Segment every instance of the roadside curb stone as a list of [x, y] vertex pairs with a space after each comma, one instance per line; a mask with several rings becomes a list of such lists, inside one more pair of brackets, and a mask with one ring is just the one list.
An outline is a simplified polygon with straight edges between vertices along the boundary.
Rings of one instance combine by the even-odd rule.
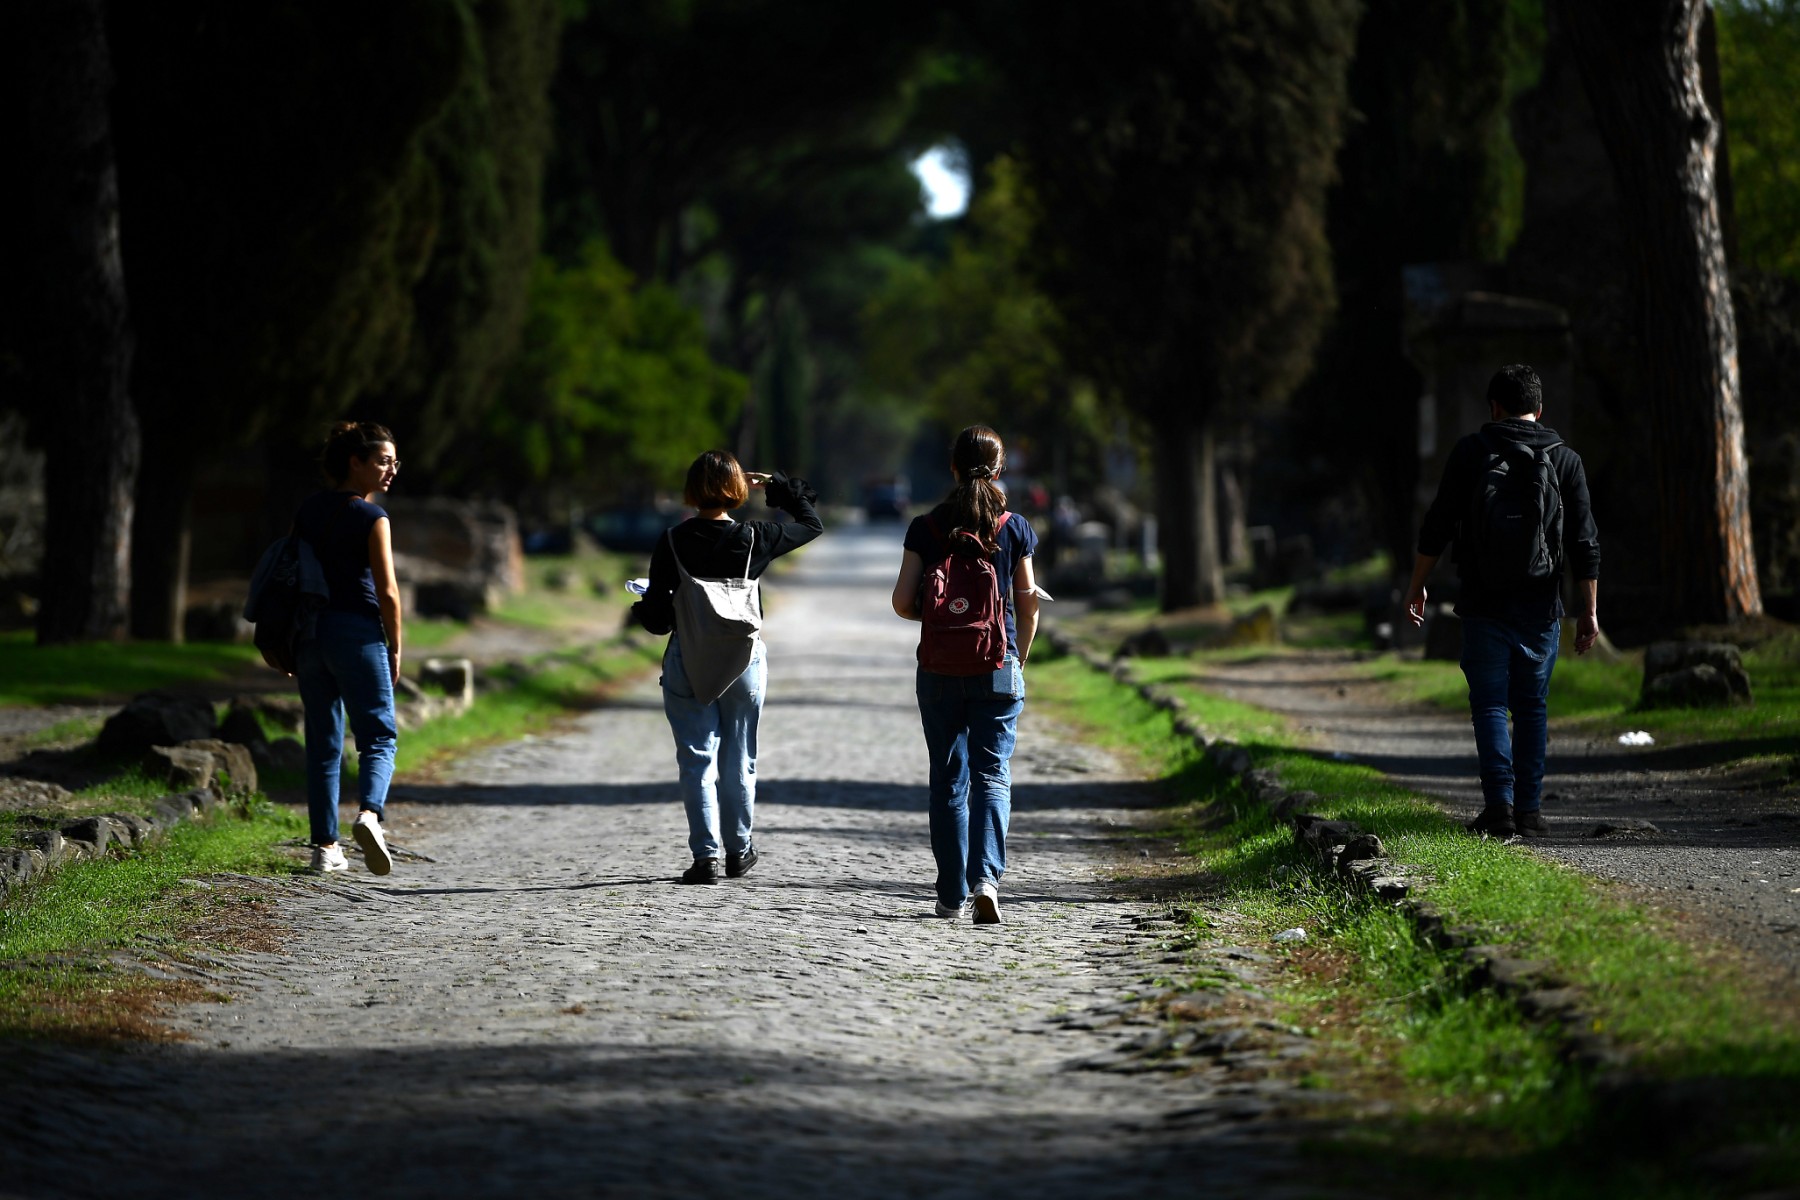
[[[1407, 916], [1418, 936], [1441, 949], [1459, 952], [1469, 985], [1489, 990], [1515, 1004], [1525, 1017], [1557, 1032], [1563, 1058], [1582, 1067], [1617, 1072], [1629, 1066], [1629, 1052], [1603, 1032], [1578, 989], [1548, 973], [1542, 964], [1514, 958], [1507, 948], [1481, 944], [1478, 930], [1445, 926], [1441, 912], [1424, 897], [1430, 881], [1424, 872], [1387, 856], [1378, 836], [1360, 829], [1353, 822], [1332, 820], [1303, 810], [1318, 800], [1317, 793], [1287, 790], [1271, 769], [1255, 769], [1249, 752], [1229, 740], [1212, 739], [1188, 717], [1175, 732], [1192, 740], [1214, 767], [1235, 778], [1243, 792], [1294, 828], [1296, 840], [1324, 872], [1350, 889], [1390, 903]], [[1060, 652], [1070, 654], [1150, 699], [1155, 689], [1136, 682], [1130, 659], [1095, 661], [1097, 657], [1052, 625], [1043, 634]]]

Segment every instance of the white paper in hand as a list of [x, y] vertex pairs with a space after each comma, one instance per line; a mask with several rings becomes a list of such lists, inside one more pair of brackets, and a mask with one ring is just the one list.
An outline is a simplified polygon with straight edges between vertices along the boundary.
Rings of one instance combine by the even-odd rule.
[[625, 586], [627, 590], [633, 594], [641, 596], [647, 593], [650, 582], [648, 578], [633, 578], [626, 581]]

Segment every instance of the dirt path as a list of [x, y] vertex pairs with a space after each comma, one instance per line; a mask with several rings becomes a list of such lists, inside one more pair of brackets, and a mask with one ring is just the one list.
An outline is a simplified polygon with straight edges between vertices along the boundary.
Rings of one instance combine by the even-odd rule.
[[[1524, 844], [1530, 851], [1638, 889], [1650, 903], [1678, 910], [1707, 922], [1800, 981], [1800, 798], [1793, 787], [1770, 788], [1755, 774], [1721, 763], [1707, 748], [1636, 748], [1559, 733], [1554, 712], [1543, 809], [1554, 836]], [[1387, 774], [1403, 785], [1438, 798], [1458, 817], [1471, 818], [1482, 807], [1473, 738], [1467, 716], [1421, 707], [1397, 708], [1383, 701], [1380, 688], [1351, 671], [1349, 655], [1318, 653], [1207, 667], [1196, 680], [1224, 695], [1290, 715], [1319, 751], [1346, 754]]]
[[[1223, 1195], [1281, 1196], [1298, 1188], [1295, 1145], [1313, 1105], [1297, 1084], [1310, 1044], [1259, 1020], [1266, 955], [1230, 945], [1230, 914], [1216, 914], [1215, 942], [1196, 945], [1119, 881], [1122, 828], [1145, 818], [1150, 788], [1094, 749], [1065, 741], [1028, 708], [1019, 757], [1003, 927], [933, 919], [923, 788], [925, 762], [911, 690], [913, 629], [886, 611], [899, 542], [890, 530], [828, 536], [784, 580], [769, 632], [771, 683], [761, 745], [757, 872], [713, 889], [676, 885], [687, 854], [668, 734], [653, 681], [566, 732], [476, 753], [433, 783], [396, 792], [395, 839], [436, 862], [272, 887], [294, 940], [286, 953], [236, 957], [212, 969], [231, 1003], [188, 1005], [174, 1019], [188, 1043], [109, 1054], [36, 1050], [0, 1067], [1, 1190], [36, 1195], [320, 1194], [346, 1184], [375, 1195], [1141, 1196], [1172, 1185]], [[1195, 1054], [1175, 1060], [1145, 1056], [1169, 1040], [1161, 1012], [1140, 1001], [1196, 967], [1228, 983], [1190, 998], [1209, 1018], [1189, 1026]]]

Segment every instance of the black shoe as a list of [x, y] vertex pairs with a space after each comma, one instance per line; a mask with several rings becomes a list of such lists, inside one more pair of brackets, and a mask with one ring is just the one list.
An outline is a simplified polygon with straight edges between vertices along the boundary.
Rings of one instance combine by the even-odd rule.
[[1520, 810], [1516, 813], [1515, 822], [1518, 833], [1527, 838], [1542, 838], [1550, 835], [1549, 827], [1543, 818], [1540, 810]]
[[681, 877], [681, 884], [717, 884], [719, 880], [719, 862], [717, 858], [695, 859], [693, 864]]
[[1514, 836], [1516, 831], [1512, 809], [1508, 807], [1492, 807], [1484, 809], [1479, 816], [1466, 825], [1469, 830], [1476, 833], [1484, 833], [1492, 837], [1501, 838]]
[[728, 877], [737, 878], [748, 874], [757, 863], [760, 856], [752, 845], [741, 855], [728, 852], [726, 856], [725, 872]]

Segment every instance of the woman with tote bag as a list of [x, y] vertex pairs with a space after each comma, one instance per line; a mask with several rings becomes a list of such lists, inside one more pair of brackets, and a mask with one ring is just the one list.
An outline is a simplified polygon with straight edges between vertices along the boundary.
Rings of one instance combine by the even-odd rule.
[[[760, 858], [753, 845], [756, 740], [766, 678], [758, 579], [777, 558], [819, 537], [824, 528], [813, 506], [817, 496], [809, 484], [781, 473], [746, 473], [728, 451], [708, 451], [695, 460], [686, 476], [685, 499], [699, 514], [670, 530], [653, 553], [647, 589], [633, 611], [640, 624], [651, 633], [673, 633], [664, 656], [662, 682], [665, 712], [675, 741], [681, 793], [687, 817], [692, 864], [680, 878], [686, 884], [718, 884], [721, 870], [731, 878], [747, 874]], [[752, 488], [763, 488], [767, 505], [786, 511], [793, 521], [733, 521], [728, 512], [744, 503]]]

